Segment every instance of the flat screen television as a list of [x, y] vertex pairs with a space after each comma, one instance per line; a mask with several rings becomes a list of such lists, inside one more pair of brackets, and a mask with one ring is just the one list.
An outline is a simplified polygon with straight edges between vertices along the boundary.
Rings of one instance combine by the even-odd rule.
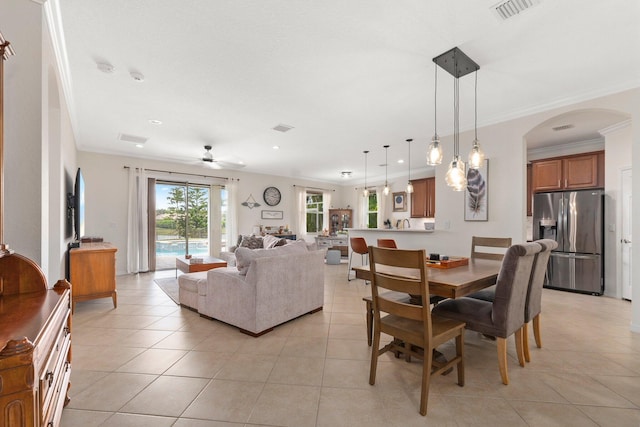
[[73, 199], [74, 217], [74, 227], [75, 239], [79, 240], [84, 236], [85, 228], [85, 185], [82, 173], [79, 167], [76, 174]]

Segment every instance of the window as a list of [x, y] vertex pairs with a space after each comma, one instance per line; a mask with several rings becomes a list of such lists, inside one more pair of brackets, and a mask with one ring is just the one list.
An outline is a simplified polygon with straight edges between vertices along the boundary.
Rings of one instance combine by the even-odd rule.
[[372, 192], [368, 194], [367, 213], [367, 228], [377, 228], [378, 218], [378, 209], [377, 196], [376, 192]]
[[323, 221], [323, 197], [322, 193], [312, 192], [307, 191], [306, 216], [306, 229], [307, 233], [317, 233], [322, 231]]

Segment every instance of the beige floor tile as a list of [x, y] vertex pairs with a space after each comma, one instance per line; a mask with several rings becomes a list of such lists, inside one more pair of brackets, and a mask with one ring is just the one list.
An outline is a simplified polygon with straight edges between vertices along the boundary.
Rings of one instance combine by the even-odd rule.
[[334, 324], [360, 325], [366, 327], [366, 320], [365, 309], [360, 313], [342, 313], [336, 312], [332, 313], [331, 319], [331, 323]]
[[136, 333], [137, 331], [129, 329], [116, 329], [92, 327], [86, 327], [78, 330], [73, 329], [73, 340], [75, 345], [99, 345], [106, 346], [117, 345], [128, 337]]
[[332, 359], [370, 360], [371, 356], [371, 348], [367, 345], [366, 341], [359, 340], [339, 339], [330, 339], [328, 340], [326, 357]]
[[545, 402], [512, 401], [511, 404], [522, 418], [523, 418], [529, 427], [597, 427], [598, 425], [576, 407]]
[[324, 360], [319, 358], [307, 358], [285, 357], [280, 357], [276, 361], [267, 381], [269, 383], [320, 386], [322, 383], [324, 368]]
[[[218, 421], [203, 420], [184, 418], [179, 418], [173, 426], [174, 427], [239, 427], [246, 425], [243, 423], [234, 423]], [[253, 427], [259, 427], [261, 426], [255, 425], [250, 426]]]
[[267, 425], [292, 426], [303, 427], [307, 426], [311, 427], [315, 426], [318, 409], [320, 391], [320, 387], [294, 385], [266, 384], [263, 389], [256, 403], [249, 419], [249, 423], [258, 423]]
[[629, 409], [609, 408], [594, 406], [576, 406], [598, 424], [600, 427], [635, 427], [640, 426], [640, 409]]
[[276, 356], [280, 354], [287, 338], [285, 337], [275, 335], [271, 335], [271, 332], [266, 334], [249, 340], [245, 340], [238, 348], [236, 351], [238, 353], [271, 355]]
[[326, 353], [327, 343], [327, 339], [319, 337], [297, 337], [289, 336], [282, 350], [281, 354], [288, 357], [324, 358]]
[[197, 396], [208, 383], [210, 379], [164, 376], [157, 379], [120, 409], [121, 412], [144, 414], [149, 414], [178, 417]]
[[148, 374], [161, 374], [171, 367], [171, 366], [185, 355], [188, 351], [180, 350], [158, 349], [153, 348], [145, 350], [145, 351], [117, 369], [118, 372], [145, 373]]
[[209, 336], [212, 335], [206, 331], [176, 331], [171, 334], [153, 346], [155, 348], [169, 349], [186, 350], [192, 350]]
[[140, 347], [149, 348], [156, 344], [174, 332], [170, 331], [156, 330], [144, 330], [139, 330], [117, 342], [116, 345], [126, 347]]
[[372, 388], [369, 384], [369, 377], [370, 363], [366, 361], [331, 359], [326, 359], [322, 387], [343, 388]]
[[235, 381], [221, 380], [214, 379], [209, 384], [190, 406], [186, 409], [182, 416], [186, 418], [194, 418], [211, 420], [241, 422], [247, 422], [248, 419], [265, 384], [260, 382]]
[[367, 341], [367, 333], [366, 326], [362, 325], [340, 324], [332, 324], [329, 333], [329, 339], [341, 339], [358, 340], [362, 340], [366, 345]]
[[326, 338], [328, 335], [330, 324], [328, 323], [316, 323], [302, 322], [298, 322], [293, 325], [292, 331], [291, 329], [289, 336], [308, 337], [315, 337]]
[[582, 405], [589, 405], [625, 408], [634, 408], [633, 403], [612, 391], [597, 381], [585, 375], [576, 374], [554, 373], [542, 373], [542, 380], [573, 404]]
[[72, 398], [96, 382], [108, 375], [108, 372], [98, 371], [90, 371], [73, 368], [72, 367], [70, 380], [71, 386], [69, 389], [69, 397]]
[[390, 425], [386, 418], [383, 401], [379, 394], [371, 387], [363, 389], [352, 389], [323, 387], [321, 390], [319, 407], [316, 426], [321, 427], [350, 426], [386, 427]]
[[111, 373], [76, 395], [70, 402], [68, 406], [71, 409], [79, 409], [114, 412], [119, 410], [123, 406], [158, 377], [154, 375], [123, 373]]
[[66, 427], [98, 427], [114, 413], [106, 412], [90, 411], [73, 409], [65, 409], [63, 412], [60, 425]]
[[640, 376], [619, 376], [609, 375], [607, 371], [607, 375], [591, 375], [594, 379], [619, 395], [634, 403], [639, 410], [640, 408]]
[[170, 427], [175, 423], [176, 419], [167, 417], [144, 415], [130, 414], [116, 413], [101, 425], [104, 427]]
[[468, 396], [460, 397], [450, 396], [443, 400], [451, 412], [452, 420], [461, 426], [481, 426], [492, 427], [496, 426], [527, 427], [526, 423], [518, 413], [509, 403], [502, 399], [477, 396], [476, 397]]
[[239, 332], [236, 329], [232, 334], [228, 333], [214, 333], [197, 345], [193, 350], [198, 351], [208, 351], [224, 353], [236, 352], [245, 341], [253, 340], [253, 338]]
[[237, 353], [228, 360], [225, 363], [215, 376], [215, 379], [265, 382], [269, 376], [275, 364], [277, 357], [268, 355], [261, 355], [239, 354]]
[[156, 322], [160, 321], [164, 318], [160, 316], [125, 315], [112, 314], [108, 314], [101, 317], [95, 317], [86, 322], [86, 325], [101, 328], [126, 329], [139, 329], [144, 328]]
[[72, 349], [73, 355], [72, 368], [76, 369], [94, 371], [113, 371], [146, 350], [143, 348], [123, 347], [113, 346], [87, 346], [77, 345], [72, 342]]
[[205, 378], [213, 378], [222, 367], [233, 355], [232, 353], [204, 352], [202, 351], [191, 351], [183, 357], [168, 369], [164, 374], [172, 376], [179, 376]]

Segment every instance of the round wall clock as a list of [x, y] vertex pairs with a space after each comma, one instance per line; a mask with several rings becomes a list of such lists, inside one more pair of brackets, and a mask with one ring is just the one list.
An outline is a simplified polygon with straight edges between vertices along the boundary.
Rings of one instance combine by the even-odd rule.
[[264, 191], [263, 196], [265, 203], [270, 206], [275, 206], [279, 204], [281, 200], [281, 194], [279, 190], [275, 187], [267, 187]]

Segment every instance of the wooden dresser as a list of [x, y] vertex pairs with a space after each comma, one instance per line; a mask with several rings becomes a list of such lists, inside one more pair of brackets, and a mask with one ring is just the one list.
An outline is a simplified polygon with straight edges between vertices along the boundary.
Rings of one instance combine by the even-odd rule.
[[53, 289], [48, 289], [44, 275], [38, 266], [30, 260], [17, 254], [0, 257], [0, 411], [0, 427], [59, 427], [63, 408], [69, 400], [68, 396], [69, 380], [71, 372], [71, 285], [65, 280], [58, 281]]
[[116, 261], [115, 256], [117, 248], [110, 243], [102, 242], [97, 243], [83, 243], [77, 248], [73, 248], [69, 250], [69, 262], [70, 272], [69, 279], [73, 285], [72, 290], [73, 304], [72, 308], [74, 312], [76, 302], [99, 298], [112, 297], [114, 308], [117, 307], [116, 274]]

